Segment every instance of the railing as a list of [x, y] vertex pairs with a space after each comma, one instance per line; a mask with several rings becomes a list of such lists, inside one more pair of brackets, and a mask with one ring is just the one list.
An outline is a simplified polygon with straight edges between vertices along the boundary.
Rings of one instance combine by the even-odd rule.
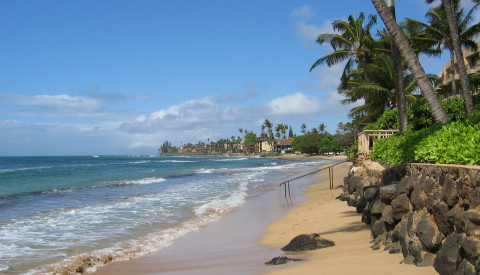
[[286, 200], [287, 198], [287, 188], [288, 190], [288, 195], [291, 200], [290, 189], [290, 181], [293, 181], [310, 175], [315, 174], [326, 169], [329, 169], [329, 175], [330, 189], [331, 191], [334, 187], [333, 174], [333, 167], [340, 164], [350, 161], [351, 160], [347, 160], [340, 162], [314, 171], [289, 180], [283, 182], [278, 185], [280, 186], [284, 185], [285, 195]]

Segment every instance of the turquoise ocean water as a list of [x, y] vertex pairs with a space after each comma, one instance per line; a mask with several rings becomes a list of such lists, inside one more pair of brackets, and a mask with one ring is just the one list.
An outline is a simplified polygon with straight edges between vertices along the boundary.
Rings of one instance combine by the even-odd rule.
[[293, 172], [298, 173], [309, 172], [331, 162], [320, 160], [312, 161], [286, 160], [269, 158], [224, 157], [204, 156], [84, 156], [80, 157], [0, 157], [0, 274], [36, 273], [70, 264], [83, 257], [101, 257], [106, 255], [113, 260], [122, 260], [147, 254], [171, 245], [175, 240], [212, 222], [218, 220], [246, 202], [250, 196], [278, 188], [278, 183], [293, 176]]

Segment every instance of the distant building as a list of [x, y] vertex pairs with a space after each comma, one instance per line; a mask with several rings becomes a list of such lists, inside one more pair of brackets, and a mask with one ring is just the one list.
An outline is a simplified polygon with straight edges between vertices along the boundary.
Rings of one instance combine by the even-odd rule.
[[257, 153], [261, 153], [266, 152], [266, 153], [273, 152], [281, 153], [282, 154], [289, 153], [293, 152], [292, 146], [293, 138], [287, 139], [271, 139], [267, 137], [258, 137], [257, 142], [255, 150]]
[[288, 138], [290, 139], [278, 139], [276, 145], [276, 151], [279, 153], [283, 154], [287, 153], [291, 153], [293, 152], [292, 143], [294, 139], [292, 138]]
[[255, 148], [255, 152], [259, 153], [266, 152], [274, 152], [275, 150], [275, 144], [276, 140], [275, 139], [271, 139], [267, 137], [262, 137], [264, 136], [257, 138], [257, 140]]
[[[451, 59], [448, 59], [444, 64], [441, 71], [440, 75], [441, 79], [441, 83], [437, 87], [437, 91], [441, 94], [443, 94], [448, 96], [452, 95], [452, 91], [451, 87], [452, 83], [452, 77], [453, 71], [451, 67]], [[480, 73], [480, 62], [479, 51], [473, 51], [468, 48], [462, 51], [464, 57], [464, 61], [467, 69], [467, 74]], [[455, 61], [455, 79], [457, 90], [459, 92], [460, 80], [460, 76], [458, 70], [458, 66]], [[480, 42], [477, 42], [477, 45], [480, 49]]]

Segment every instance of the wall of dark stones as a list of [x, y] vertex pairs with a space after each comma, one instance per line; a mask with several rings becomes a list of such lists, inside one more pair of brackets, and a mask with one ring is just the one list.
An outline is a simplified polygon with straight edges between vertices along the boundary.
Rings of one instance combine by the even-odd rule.
[[388, 168], [384, 168], [374, 162], [357, 160], [344, 181], [344, 193], [338, 198], [346, 201], [351, 206], [356, 207], [357, 212], [362, 214], [362, 221], [370, 225], [373, 239], [372, 249], [383, 249], [391, 253], [402, 253], [404, 257], [404, 263], [420, 266], [432, 265], [439, 274], [480, 274], [480, 166], [466, 166], [419, 164], [409, 164]]

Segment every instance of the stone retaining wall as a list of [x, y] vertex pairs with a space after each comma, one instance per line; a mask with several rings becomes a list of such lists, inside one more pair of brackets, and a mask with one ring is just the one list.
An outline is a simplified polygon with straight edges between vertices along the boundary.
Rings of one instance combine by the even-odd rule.
[[354, 164], [349, 174], [344, 180], [344, 193], [338, 198], [347, 201], [348, 205], [356, 207], [358, 213], [362, 213], [362, 221], [370, 225], [374, 241], [373, 250], [382, 248], [392, 253], [403, 253], [405, 263], [415, 264], [419, 266], [432, 265], [441, 274], [479, 274], [480, 267], [480, 166], [464, 166], [417, 164], [409, 164], [386, 169], [374, 162], [366, 161]]

